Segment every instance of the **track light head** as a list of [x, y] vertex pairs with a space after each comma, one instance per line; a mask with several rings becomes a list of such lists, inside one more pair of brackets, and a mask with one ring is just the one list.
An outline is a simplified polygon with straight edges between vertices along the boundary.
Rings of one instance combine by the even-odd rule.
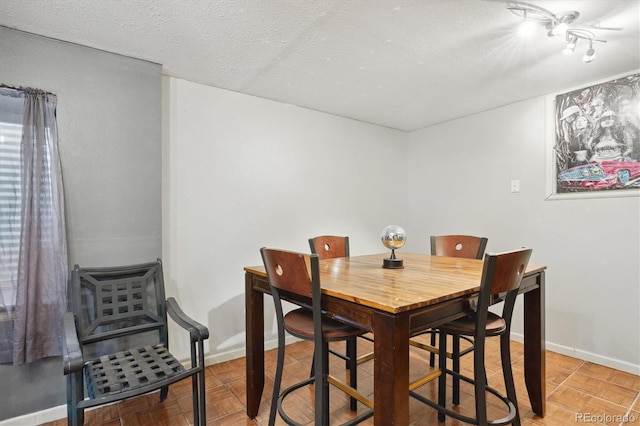
[[583, 57], [583, 61], [586, 63], [589, 63], [594, 59], [595, 55], [595, 51], [592, 46], [592, 44], [590, 44], [589, 49], [588, 49]]
[[567, 35], [567, 43], [564, 49], [563, 48], [563, 53], [568, 54], [574, 53], [577, 42], [577, 37]]

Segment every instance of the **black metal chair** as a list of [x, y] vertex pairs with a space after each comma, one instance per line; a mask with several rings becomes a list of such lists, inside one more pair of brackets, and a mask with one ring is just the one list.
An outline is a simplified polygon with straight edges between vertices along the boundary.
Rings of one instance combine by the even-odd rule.
[[[276, 374], [274, 384], [269, 421], [269, 425], [275, 425], [276, 410], [288, 425], [302, 425], [289, 416], [283, 408], [283, 400], [294, 391], [304, 386], [314, 384], [315, 398], [315, 425], [329, 425], [329, 384], [334, 386], [370, 408], [344, 424], [350, 426], [373, 416], [373, 401], [357, 391], [357, 368], [350, 369], [350, 384], [343, 383], [329, 374], [329, 342], [349, 340], [367, 331], [328, 317], [322, 313], [319, 259], [317, 254], [308, 255], [287, 251], [262, 248], [261, 253], [274, 302], [278, 327], [278, 348]], [[307, 379], [280, 390], [284, 366], [285, 344], [285, 331], [298, 338], [314, 342], [315, 375]], [[301, 307], [284, 314], [282, 303], [284, 299]]]
[[[447, 415], [463, 422], [480, 425], [501, 425], [511, 423], [520, 426], [520, 419], [511, 363], [510, 346], [510, 332], [512, 315], [517, 294], [531, 255], [532, 249], [522, 249], [503, 253], [485, 255], [477, 306], [474, 314], [450, 322], [439, 327], [439, 369], [441, 373], [438, 379], [438, 404], [414, 392], [409, 392], [415, 398], [438, 410], [438, 420], [442, 422]], [[451, 335], [455, 338], [462, 336], [473, 336], [474, 376], [470, 378], [447, 368], [446, 357], [447, 335]], [[475, 417], [465, 416], [446, 407], [446, 380], [447, 374], [474, 385], [475, 401]], [[485, 365], [485, 339], [491, 336], [499, 336], [502, 368], [507, 395], [505, 396], [487, 384]], [[487, 392], [494, 395], [505, 404], [509, 411], [505, 417], [494, 420], [487, 419]], [[489, 311], [489, 306], [496, 300], [504, 300], [502, 316]]]
[[[482, 259], [484, 254], [488, 239], [485, 237], [481, 237], [466, 235], [445, 235], [433, 236], [430, 236], [430, 243], [431, 255], [439, 256], [456, 257], [472, 259]], [[453, 339], [453, 347], [451, 352], [445, 352], [447, 358], [452, 359], [452, 366], [454, 371], [460, 372], [460, 358], [465, 355], [473, 351], [473, 339], [468, 336], [458, 336]], [[438, 327], [421, 334], [430, 334], [430, 345], [425, 344], [415, 339], [410, 339], [410, 345], [430, 352], [429, 363], [432, 368], [435, 364], [435, 355], [439, 353], [439, 349], [436, 344], [436, 339], [438, 335]], [[460, 393], [459, 388], [460, 382], [458, 378], [454, 377], [453, 384], [453, 401], [455, 405], [459, 404]], [[425, 384], [430, 379], [434, 378], [433, 374], [425, 376], [421, 381], [415, 383]], [[466, 347], [461, 350], [461, 340], [467, 343]]]
[[[207, 328], [185, 315], [173, 297], [165, 300], [162, 265], [159, 259], [155, 262], [119, 267], [81, 268], [76, 264], [70, 275], [70, 284], [72, 310], [64, 315], [63, 358], [64, 373], [67, 377], [67, 399], [68, 425], [84, 424], [84, 409], [141, 395], [153, 391], [160, 390], [160, 401], [167, 397], [169, 385], [188, 377], [192, 378], [194, 425], [204, 425], [206, 421], [205, 401], [204, 342], [210, 335]], [[169, 352], [167, 313], [176, 323], [189, 332], [191, 345], [191, 364], [188, 369]], [[85, 400], [85, 386], [88, 396]]]
[[[350, 257], [349, 236], [344, 236], [322, 235], [308, 239], [310, 248], [312, 254], [317, 254], [320, 260], [344, 257]], [[330, 353], [346, 360], [346, 369], [351, 369], [353, 364], [354, 367], [366, 361], [372, 360], [374, 356], [373, 351], [358, 357], [357, 352], [357, 337], [346, 341], [346, 355], [330, 349]], [[372, 343], [374, 341], [368, 334], [357, 336]], [[313, 364], [312, 366], [311, 375], [313, 375]], [[351, 362], [355, 360], [355, 365]]]

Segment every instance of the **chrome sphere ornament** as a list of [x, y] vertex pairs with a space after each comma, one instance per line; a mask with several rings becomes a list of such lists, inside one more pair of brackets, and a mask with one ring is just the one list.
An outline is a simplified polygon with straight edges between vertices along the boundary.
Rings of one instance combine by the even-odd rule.
[[398, 269], [403, 268], [403, 260], [396, 258], [395, 249], [401, 248], [406, 243], [406, 234], [403, 228], [397, 225], [391, 225], [384, 228], [381, 235], [381, 240], [384, 246], [391, 249], [391, 257], [383, 259], [383, 268]]

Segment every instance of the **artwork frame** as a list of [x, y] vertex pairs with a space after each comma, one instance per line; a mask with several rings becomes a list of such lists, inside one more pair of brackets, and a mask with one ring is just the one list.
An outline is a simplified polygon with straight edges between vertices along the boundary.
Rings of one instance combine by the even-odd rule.
[[549, 95], [546, 100], [546, 199], [562, 199], [640, 196], [640, 69]]

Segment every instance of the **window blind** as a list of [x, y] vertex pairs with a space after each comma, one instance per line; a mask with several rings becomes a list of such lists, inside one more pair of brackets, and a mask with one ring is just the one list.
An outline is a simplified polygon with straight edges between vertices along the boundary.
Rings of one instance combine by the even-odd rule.
[[15, 302], [15, 293], [20, 245], [21, 209], [21, 148], [22, 126], [21, 121], [23, 105], [23, 99], [15, 96], [4, 96], [0, 91], [0, 301], [6, 306], [13, 306]]

